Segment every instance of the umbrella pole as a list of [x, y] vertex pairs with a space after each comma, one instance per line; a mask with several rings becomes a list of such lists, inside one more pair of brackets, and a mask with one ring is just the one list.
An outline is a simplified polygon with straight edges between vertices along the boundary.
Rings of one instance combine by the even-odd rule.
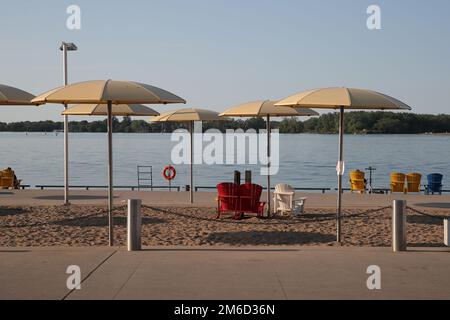
[[[338, 190], [337, 213], [337, 218], [336, 216], [337, 224], [337, 242], [340, 243], [341, 241], [341, 224], [342, 202], [342, 180], [343, 172], [338, 172]], [[341, 169], [340, 167], [343, 161], [343, 150], [344, 128], [344, 107], [340, 107], [339, 128], [339, 170]]]
[[112, 133], [113, 129], [112, 120], [112, 102], [108, 100], [107, 115], [108, 137], [108, 184], [109, 182], [108, 191], [108, 211], [109, 233], [109, 246], [114, 246], [114, 237], [113, 230], [114, 224], [112, 212], [113, 208], [113, 163], [112, 140]]
[[194, 121], [191, 121], [190, 124], [190, 134], [191, 144], [190, 142], [191, 151], [190, 158], [191, 156], [190, 167], [190, 203], [193, 204], [194, 202], [194, 181], [193, 174], [194, 154], [193, 148], [194, 138]]
[[[69, 164], [68, 160], [69, 156], [69, 143], [68, 138], [69, 132], [68, 117], [66, 114], [64, 117], [64, 202], [65, 206], [70, 204], [69, 195]], [[67, 105], [64, 105], [65, 110], [67, 110]]]
[[268, 162], [267, 167], [268, 165], [267, 186], [267, 207], [268, 217], [272, 216], [271, 215], [271, 132], [270, 119], [270, 115], [267, 115], [267, 121], [266, 119], [267, 125], [267, 152]]
[[[69, 204], [69, 166], [68, 159], [69, 155], [68, 144], [68, 136], [69, 132], [68, 120], [68, 116], [64, 114], [64, 204], [67, 205]], [[63, 47], [63, 71], [64, 85], [66, 86], [68, 83], [68, 75], [67, 68], [68, 70], [67, 57], [67, 46], [63, 44], [62, 49]], [[68, 105], [66, 103], [63, 109], [67, 110]]]

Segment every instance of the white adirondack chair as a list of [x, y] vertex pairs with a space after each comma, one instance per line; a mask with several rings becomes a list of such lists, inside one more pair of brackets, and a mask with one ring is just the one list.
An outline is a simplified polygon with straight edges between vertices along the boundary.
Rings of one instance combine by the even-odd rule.
[[295, 190], [289, 185], [285, 184], [279, 184], [275, 187], [274, 198], [274, 213], [283, 213], [281, 214], [290, 213], [295, 215], [299, 215], [304, 213], [304, 208], [307, 198], [296, 198], [295, 194]]

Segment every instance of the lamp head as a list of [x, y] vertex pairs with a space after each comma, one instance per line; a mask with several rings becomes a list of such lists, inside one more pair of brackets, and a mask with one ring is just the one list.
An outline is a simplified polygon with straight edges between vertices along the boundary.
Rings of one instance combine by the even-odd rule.
[[76, 51], [78, 49], [77, 46], [73, 43], [69, 43], [63, 42], [60, 48], [61, 51], [63, 51], [65, 46], [67, 51]]

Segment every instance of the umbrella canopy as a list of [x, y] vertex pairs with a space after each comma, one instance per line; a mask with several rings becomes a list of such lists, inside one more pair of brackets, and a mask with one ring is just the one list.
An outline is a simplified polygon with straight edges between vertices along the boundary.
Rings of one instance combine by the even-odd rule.
[[[270, 117], [279, 117], [284, 116], [288, 117], [303, 116], [315, 116], [319, 115], [316, 111], [306, 108], [296, 109], [288, 107], [278, 107], [275, 105], [276, 101], [266, 100], [257, 101], [246, 103], [227, 110], [221, 114], [221, 116], [238, 117], [266, 117], [267, 129], [267, 155], [269, 160], [271, 155], [271, 140], [270, 133], [271, 135]], [[270, 170], [271, 165], [270, 160], [268, 162], [268, 167], [269, 171], [267, 177], [267, 206], [268, 214], [271, 215], [271, 193]]]
[[[112, 105], [112, 116], [157, 116], [160, 114], [158, 112], [150, 108], [143, 105], [130, 105], [123, 104], [119, 105]], [[61, 115], [96, 116], [107, 116], [107, 105], [101, 104], [80, 104], [67, 109]]]
[[37, 104], [30, 101], [35, 98], [35, 96], [27, 92], [17, 88], [1, 84], [0, 85], [0, 105], [35, 105]]
[[113, 246], [114, 242], [113, 229], [113, 217], [112, 213], [113, 207], [113, 169], [112, 134], [113, 130], [112, 125], [113, 109], [113, 105], [130, 104], [161, 104], [186, 103], [185, 100], [167, 91], [150, 85], [128, 81], [101, 80], [81, 82], [57, 88], [44, 93], [32, 100], [35, 103], [79, 104], [107, 104], [108, 148], [108, 178], [109, 182], [108, 191], [108, 207], [109, 229], [109, 245]]
[[400, 101], [394, 98], [384, 94], [369, 90], [349, 88], [342, 87], [344, 88], [325, 88], [312, 90], [299, 93], [291, 96], [276, 103], [276, 106], [281, 107], [285, 106], [292, 107], [304, 107], [330, 109], [339, 109], [342, 107], [346, 109], [360, 110], [364, 109], [371, 110], [411, 110], [411, 107]]
[[337, 242], [341, 242], [341, 222], [342, 200], [342, 177], [344, 173], [343, 148], [344, 126], [344, 112], [346, 109], [355, 110], [411, 110], [410, 106], [394, 98], [387, 95], [370, 90], [347, 88], [325, 88], [312, 90], [299, 93], [286, 98], [276, 103], [276, 106], [283, 107], [287, 107], [302, 108], [307, 107], [325, 109], [336, 109], [340, 111], [339, 132], [339, 158], [337, 166], [338, 178], [338, 189], [337, 212], [336, 221], [337, 219]]
[[187, 108], [185, 109], [175, 110], [164, 113], [157, 117], [149, 119], [153, 122], [181, 122], [202, 121], [223, 121], [228, 120], [220, 117], [219, 113], [209, 110], [194, 108]]
[[150, 85], [128, 81], [102, 80], [89, 81], [76, 83], [62, 87], [57, 88], [44, 93], [32, 100], [32, 102], [43, 103], [80, 104], [106, 104], [110, 102], [113, 104], [159, 104], [182, 103], [186, 103], [185, 100], [167, 91]]
[[288, 107], [279, 107], [275, 106], [276, 101], [266, 100], [267, 101], [261, 100], [242, 104], [238, 106], [227, 110], [221, 114], [221, 116], [238, 117], [279, 117], [284, 116], [291, 117], [300, 116], [315, 116], [319, 114], [317, 112], [310, 109], [305, 108], [299, 109], [295, 109]]
[[191, 145], [190, 181], [190, 203], [194, 203], [194, 188], [193, 165], [194, 161], [193, 154], [193, 145], [194, 121], [228, 121], [229, 119], [220, 116], [217, 112], [209, 110], [194, 108], [187, 108], [185, 109], [175, 110], [164, 113], [157, 117], [154, 117], [149, 120], [152, 122], [189, 122], [189, 127], [191, 142], [190, 147]]

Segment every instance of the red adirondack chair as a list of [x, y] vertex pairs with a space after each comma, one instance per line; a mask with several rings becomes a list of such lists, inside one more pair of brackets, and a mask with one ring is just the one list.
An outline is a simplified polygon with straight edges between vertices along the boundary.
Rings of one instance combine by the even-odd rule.
[[222, 183], [217, 185], [218, 195], [217, 201], [218, 201], [217, 213], [217, 218], [221, 218], [220, 217], [222, 213], [233, 213], [236, 219], [239, 214], [239, 186], [233, 183]]
[[242, 218], [245, 213], [257, 214], [258, 217], [263, 217], [264, 213], [264, 210], [266, 203], [260, 201], [263, 189], [261, 186], [254, 184], [244, 184], [239, 187], [239, 206], [240, 218]]

